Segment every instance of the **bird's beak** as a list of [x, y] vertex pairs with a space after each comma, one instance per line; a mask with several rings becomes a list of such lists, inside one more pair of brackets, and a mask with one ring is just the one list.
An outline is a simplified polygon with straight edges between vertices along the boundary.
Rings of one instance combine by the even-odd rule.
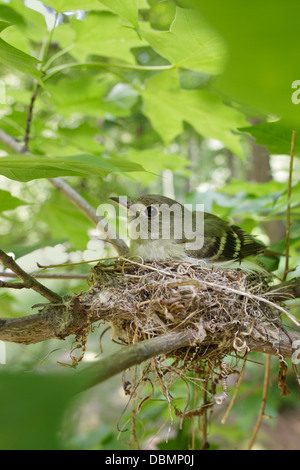
[[110, 197], [109, 199], [113, 201], [113, 202], [126, 209], [127, 210], [128, 210], [130, 206], [130, 202], [129, 200], [125, 198], [115, 197]]

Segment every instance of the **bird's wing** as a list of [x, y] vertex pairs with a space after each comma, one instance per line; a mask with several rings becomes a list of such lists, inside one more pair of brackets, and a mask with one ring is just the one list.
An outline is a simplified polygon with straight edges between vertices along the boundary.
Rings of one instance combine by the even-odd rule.
[[[205, 259], [209, 259], [215, 261], [222, 261], [238, 259], [239, 260], [251, 255], [257, 255], [261, 253], [265, 250], [265, 246], [256, 241], [254, 237], [243, 230], [239, 227], [231, 224], [212, 214], [204, 213], [204, 241], [202, 249], [188, 251], [189, 255], [194, 258]], [[194, 222], [196, 219], [196, 214], [194, 211], [193, 216]], [[181, 240], [181, 242], [186, 242], [189, 240]]]

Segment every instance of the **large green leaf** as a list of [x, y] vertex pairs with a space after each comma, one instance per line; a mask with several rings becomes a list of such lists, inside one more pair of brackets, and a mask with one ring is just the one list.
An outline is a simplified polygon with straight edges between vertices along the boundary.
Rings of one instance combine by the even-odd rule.
[[[239, 129], [252, 135], [256, 140], [257, 144], [263, 145], [267, 147], [270, 153], [275, 154], [284, 154], [289, 155], [291, 150], [292, 133], [292, 129], [285, 126], [281, 121], [276, 121], [278, 122], [261, 123], [254, 126], [250, 126]], [[300, 156], [300, 132], [297, 132], [295, 144], [295, 155]]]
[[151, 29], [139, 29], [140, 33], [159, 54], [167, 59], [170, 63], [179, 67], [187, 68], [213, 74], [219, 73], [222, 70], [226, 56], [226, 50], [223, 42], [213, 29], [199, 15], [195, 15], [194, 11], [187, 9], [177, 8], [175, 18], [170, 28], [170, 31], [158, 31]]
[[[6, 12], [6, 16], [7, 20], [14, 24], [23, 33], [25, 42], [31, 40], [37, 43], [42, 42], [49, 34], [46, 23], [44, 15], [40, 12], [26, 6], [23, 0], [10, 0], [9, 4], [9, 8], [13, 10], [14, 14]], [[19, 15], [17, 20], [16, 15]], [[21, 15], [22, 20], [19, 19]], [[1, 7], [1, 13], [3, 8]]]
[[138, 0], [100, 0], [100, 2], [106, 6], [114, 12], [127, 19], [134, 27], [138, 27]]
[[227, 44], [229, 52], [229, 58], [225, 72], [215, 84], [223, 93], [255, 110], [284, 118], [289, 125], [299, 127], [300, 119], [300, 106], [292, 103], [292, 83], [299, 78], [300, 42], [300, 17], [298, 13], [299, 5], [298, 0], [289, 0], [289, 2], [283, 2], [279, 0], [254, 0], [250, 1], [229, 0], [225, 2], [221, 0], [201, 0], [184, 0], [185, 4], [198, 8], [222, 36]]
[[91, 223], [75, 206], [62, 195], [56, 191], [53, 191], [51, 198], [45, 201], [36, 217], [38, 221], [41, 221], [45, 223], [51, 233], [53, 239], [58, 239], [70, 242], [75, 249], [80, 250], [85, 250], [90, 239], [88, 232], [91, 228]]
[[119, 16], [105, 11], [103, 12], [91, 12], [85, 17], [84, 21], [73, 19], [72, 24], [76, 34], [76, 38], [73, 49], [69, 52], [78, 60], [83, 60], [88, 56], [93, 54], [122, 60], [131, 63], [135, 62], [134, 57], [130, 51], [134, 47], [144, 46], [145, 42], [139, 38], [137, 34], [134, 30], [123, 25]]
[[103, 177], [112, 172], [143, 171], [143, 166], [118, 158], [107, 158], [91, 155], [79, 155], [59, 157], [34, 156], [16, 155], [13, 154], [9, 156], [0, 158], [0, 173], [8, 178], [22, 182], [26, 182], [34, 179], [45, 178], [50, 178], [62, 176], [80, 176], [82, 177], [97, 176]]
[[28, 204], [28, 203], [17, 198], [11, 195], [10, 192], [6, 191], [0, 189], [0, 210], [1, 212], [9, 210], [12, 210], [21, 205], [23, 205]]
[[237, 155], [242, 155], [241, 144], [240, 146], [239, 136], [233, 133], [242, 123], [246, 124], [243, 114], [232, 108], [223, 104], [219, 96], [213, 93], [202, 90], [186, 90], [180, 89], [177, 71], [168, 71], [156, 75], [147, 80], [145, 89], [141, 90], [141, 94], [144, 102], [144, 111], [150, 120], [154, 128], [158, 133], [166, 144], [170, 142], [183, 131], [183, 125], [184, 121], [189, 123], [203, 136], [207, 138], [215, 138], [222, 142]]
[[[0, 38], [0, 61], [5, 65], [13, 68], [37, 78], [41, 77], [41, 72], [35, 67], [40, 61], [33, 57], [14, 47], [6, 42]], [[3, 28], [3, 22], [1, 22]]]
[[107, 81], [96, 75], [88, 76], [85, 74], [81, 77], [73, 79], [70, 76], [61, 78], [55, 85], [46, 81], [46, 88], [51, 94], [51, 104], [55, 105], [58, 112], [64, 116], [69, 116], [74, 113], [82, 113], [87, 116], [104, 117], [108, 113], [114, 116], [127, 116], [130, 112], [129, 107], [120, 106], [113, 101], [108, 99], [108, 85], [111, 85], [111, 81]]

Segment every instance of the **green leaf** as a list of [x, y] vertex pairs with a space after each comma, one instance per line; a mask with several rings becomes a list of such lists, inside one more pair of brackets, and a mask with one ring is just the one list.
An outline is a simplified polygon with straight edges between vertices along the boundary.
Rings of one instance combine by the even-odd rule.
[[157, 31], [149, 29], [139, 29], [141, 36], [146, 39], [156, 52], [167, 59], [172, 64], [181, 67], [200, 71], [211, 74], [219, 73], [223, 69], [226, 56], [226, 50], [224, 44], [221, 39], [211, 27], [198, 15], [192, 10], [177, 8], [175, 18], [170, 28], [170, 31]]
[[114, 116], [125, 116], [130, 113], [130, 109], [120, 105], [107, 97], [108, 89], [108, 85], [111, 85], [111, 81], [102, 80], [100, 76], [87, 76], [85, 73], [82, 77], [74, 79], [68, 76], [63, 78], [57, 83], [53, 85], [47, 82], [46, 87], [51, 94], [51, 104], [54, 104], [59, 112], [64, 116], [69, 116], [74, 113], [82, 113], [88, 116], [103, 117], [108, 113]]
[[6, 191], [0, 189], [0, 210], [1, 212], [9, 210], [12, 210], [21, 205], [25, 205], [28, 204], [28, 203], [17, 198], [11, 195], [10, 192]]
[[214, 84], [222, 93], [256, 111], [284, 118], [290, 126], [300, 127], [300, 106], [292, 103], [292, 83], [299, 78], [300, 24], [300, 17], [297, 13], [299, 6], [298, 0], [289, 0], [288, 5], [284, 2], [269, 0], [255, 0], [248, 2], [233, 0], [224, 1], [220, 0], [213, 1], [209, 0], [185, 0], [189, 5], [199, 9], [203, 15], [224, 39], [228, 47], [229, 57], [225, 73]]
[[30, 75], [36, 78], [40, 78], [41, 73], [35, 66], [40, 62], [37, 59], [10, 45], [0, 38], [0, 59], [2, 63], [8, 66]]
[[[257, 144], [266, 146], [271, 154], [281, 154], [290, 155], [291, 149], [292, 133], [292, 129], [285, 126], [280, 120], [276, 122], [262, 123], [253, 126], [241, 128], [239, 129], [252, 135], [256, 140]], [[299, 139], [296, 138], [295, 145], [295, 155], [300, 156], [300, 144]], [[296, 133], [300, 136], [300, 131]]]
[[221, 192], [227, 194], [236, 195], [241, 192], [250, 195], [252, 195], [257, 198], [273, 193], [279, 195], [287, 189], [286, 183], [282, 183], [277, 181], [272, 180], [265, 183], [261, 182], [258, 184], [245, 181], [241, 180], [233, 180], [222, 188]]
[[175, 173], [177, 170], [181, 170], [181, 175], [189, 176], [188, 166], [191, 166], [191, 162], [182, 156], [177, 154], [168, 154], [159, 148], [151, 148], [142, 150], [131, 148], [126, 155], [126, 159], [139, 164], [143, 164], [146, 171], [142, 173], [130, 174], [130, 179], [140, 182], [144, 187], [148, 185], [160, 175], [163, 170], [168, 169]]
[[144, 102], [144, 111], [150, 120], [154, 128], [158, 133], [166, 144], [170, 143], [173, 139], [183, 131], [183, 122], [185, 121], [191, 124], [199, 134], [207, 138], [214, 138], [219, 140], [236, 154], [241, 156], [242, 152], [239, 137], [233, 133], [241, 124], [246, 122], [243, 114], [236, 110], [223, 104], [219, 96], [213, 93], [202, 90], [180, 90], [177, 71], [168, 71], [156, 75], [147, 80], [146, 84], [146, 88], [140, 91]]
[[40, 211], [37, 215], [37, 220], [43, 221], [47, 226], [54, 240], [55, 239], [66, 240], [70, 242], [75, 249], [80, 250], [85, 250], [90, 239], [88, 232], [91, 228], [91, 223], [78, 209], [61, 194], [57, 192], [53, 192], [51, 198], [42, 205]]
[[76, 33], [76, 38], [74, 48], [69, 52], [72, 56], [81, 61], [93, 54], [106, 57], [119, 59], [131, 63], [135, 62], [133, 54], [129, 51], [133, 48], [144, 46], [145, 42], [139, 38], [137, 34], [134, 30], [123, 25], [122, 24], [119, 16], [106, 11], [104, 12], [91, 12], [85, 17], [84, 21], [75, 19], [71, 22]]
[[45, 5], [46, 5], [50, 6], [56, 10], [56, 11], [61, 12], [79, 10], [91, 10], [99, 8], [99, 2], [96, 0], [85, 0], [87, 1], [81, 0], [46, 0], [44, 1]]
[[111, 10], [116, 13], [122, 17], [127, 19], [134, 27], [138, 27], [138, 0], [101, 0], [99, 1]]
[[59, 157], [33, 156], [15, 155], [13, 154], [9, 156], [0, 158], [0, 173], [8, 178], [18, 181], [25, 182], [35, 179], [44, 178], [52, 178], [62, 176], [79, 176], [83, 177], [96, 176], [104, 177], [113, 172], [143, 171], [143, 166], [117, 158], [106, 158], [89, 154]]
[[[46, 24], [45, 17], [42, 13], [35, 10], [26, 6], [23, 0], [10, 0], [9, 5], [10, 9], [14, 12], [14, 14], [6, 12], [6, 16], [7, 20], [14, 24], [23, 33], [25, 42], [29, 40], [33, 41], [37, 43], [41, 42], [48, 36], [49, 32]], [[4, 14], [2, 19], [5, 19]], [[0, 8], [1, 12], [3, 7]]]
[[65, 145], [67, 143], [76, 146], [78, 150], [88, 152], [90, 152], [94, 154], [98, 154], [104, 150], [104, 147], [100, 143], [96, 141], [96, 136], [102, 134], [100, 130], [92, 126], [87, 123], [83, 123], [75, 128], [59, 127], [58, 132], [62, 145]]
[[1, 32], [7, 28], [7, 27], [11, 26], [11, 23], [4, 21], [0, 21], [0, 32]]

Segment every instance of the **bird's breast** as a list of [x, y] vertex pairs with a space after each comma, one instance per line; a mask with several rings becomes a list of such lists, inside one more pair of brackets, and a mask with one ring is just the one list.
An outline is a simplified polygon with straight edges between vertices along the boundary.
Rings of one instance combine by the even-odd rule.
[[131, 240], [130, 247], [130, 256], [137, 256], [141, 257], [145, 261], [160, 261], [183, 260], [187, 258], [187, 253], [186, 255], [184, 244], [179, 244], [172, 240], [165, 240], [161, 239], [155, 240], [150, 239], [148, 240], [142, 240], [139, 239], [135, 240]]

